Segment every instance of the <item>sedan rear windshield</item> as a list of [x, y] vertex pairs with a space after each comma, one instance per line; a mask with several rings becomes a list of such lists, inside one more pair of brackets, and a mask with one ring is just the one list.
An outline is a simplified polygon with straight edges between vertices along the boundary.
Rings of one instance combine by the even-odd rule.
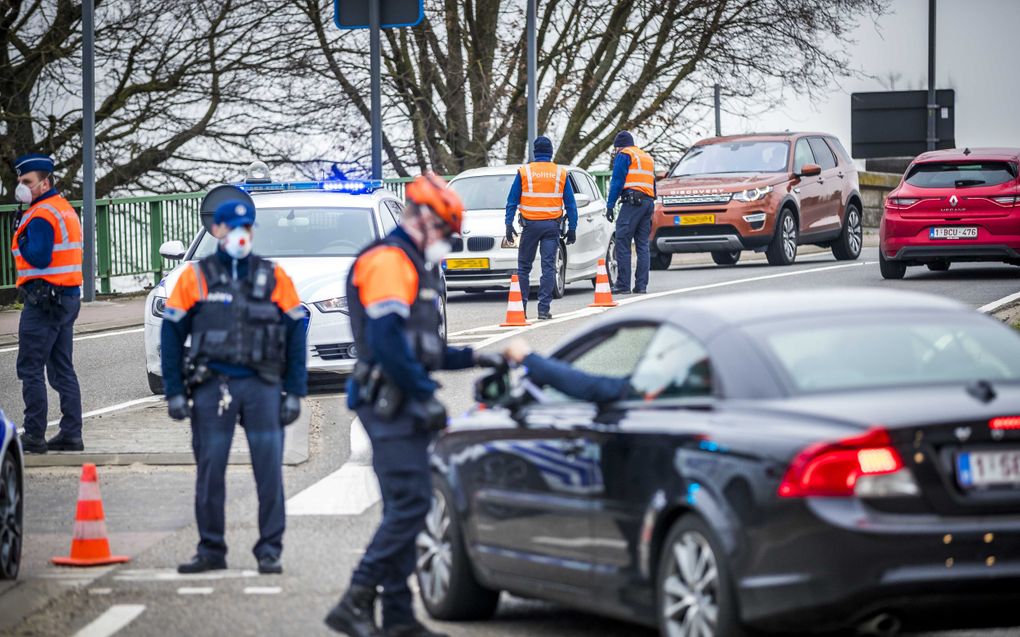
[[982, 316], [948, 316], [944, 318], [907, 317], [891, 315], [881, 320], [847, 317], [821, 324], [817, 320], [788, 322], [758, 326], [753, 330], [758, 341], [764, 343], [768, 354], [779, 364], [796, 390], [803, 393], [944, 383], [969, 383], [979, 380], [1007, 382], [1020, 381], [1020, 334]]
[[782, 141], [739, 141], [695, 146], [690, 149], [671, 171], [670, 176], [676, 177], [712, 174], [786, 172], [788, 163], [789, 143]]
[[451, 182], [450, 187], [461, 199], [466, 210], [505, 209], [509, 193], [517, 173], [468, 177]]
[[[253, 231], [253, 251], [260, 256], [273, 258], [317, 256], [355, 256], [377, 236], [372, 208], [257, 208], [256, 221]], [[213, 253], [218, 240], [205, 232], [202, 239], [192, 258], [198, 259]]]
[[922, 188], [960, 188], [1003, 184], [1017, 178], [1016, 165], [1006, 162], [978, 162], [964, 163], [932, 162], [914, 165], [909, 171], [905, 180], [910, 185]]

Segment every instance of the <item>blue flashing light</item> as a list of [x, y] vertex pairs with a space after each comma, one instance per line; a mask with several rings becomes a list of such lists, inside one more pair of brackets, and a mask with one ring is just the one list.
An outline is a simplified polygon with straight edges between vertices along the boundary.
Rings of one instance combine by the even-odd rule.
[[713, 441], [709, 440], [703, 440], [699, 442], [699, 448], [706, 451], [713, 452], [718, 452], [723, 451], [722, 447], [717, 443]]
[[688, 486], [686, 498], [688, 504], [692, 506], [696, 505], [696, 495], [701, 488], [700, 484], [696, 482], [691, 482]]
[[338, 192], [350, 194], [369, 194], [383, 187], [383, 180], [364, 180], [346, 179], [344, 180], [332, 180], [301, 182], [255, 183], [241, 183], [235, 185], [240, 189], [250, 193], [257, 192], [305, 191], [317, 191]]

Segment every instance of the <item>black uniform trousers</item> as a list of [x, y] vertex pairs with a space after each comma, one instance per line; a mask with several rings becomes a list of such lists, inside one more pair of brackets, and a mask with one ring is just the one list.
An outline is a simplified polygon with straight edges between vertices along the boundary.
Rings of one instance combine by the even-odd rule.
[[383, 625], [387, 628], [414, 622], [412, 596], [407, 580], [414, 571], [416, 560], [416, 538], [424, 528], [431, 501], [431, 479], [428, 462], [428, 449], [432, 436], [416, 426], [412, 417], [403, 411], [392, 420], [384, 421], [375, 416], [371, 408], [361, 407], [357, 412], [372, 442], [373, 454], [373, 467], [379, 481], [383, 505], [382, 520], [352, 576], [351, 584], [373, 588], [382, 586]]
[[[224, 558], [227, 552], [225, 537], [225, 502], [226, 494], [225, 473], [237, 419], [245, 430], [255, 477], [259, 504], [259, 539], [252, 550], [257, 559], [263, 557], [280, 558], [285, 524], [285, 502], [282, 475], [284, 431], [280, 421], [281, 384], [265, 382], [257, 377], [224, 379], [214, 378], [195, 388], [192, 398], [192, 444], [197, 466], [195, 513], [200, 537], [198, 555], [216, 559]], [[229, 406], [219, 413], [222, 394], [221, 385], [225, 382], [231, 396]]]
[[649, 246], [652, 216], [654, 211], [654, 199], [640, 193], [640, 203], [632, 203], [622, 200], [615, 233], [615, 247], [618, 272], [617, 281], [613, 282], [614, 290], [631, 291], [631, 243], [633, 242], [636, 254], [636, 267], [633, 290], [638, 291], [646, 291], [648, 283], [650, 264]]
[[553, 220], [525, 220], [521, 234], [518, 257], [518, 272], [523, 304], [526, 309], [530, 295], [530, 276], [537, 251], [541, 256], [541, 275], [538, 299], [538, 312], [549, 312], [554, 293], [556, 270], [556, 256], [560, 239], [560, 219]]
[[60, 305], [52, 315], [48, 310], [26, 303], [20, 317], [19, 330], [19, 346], [16, 365], [17, 376], [22, 383], [22, 394], [25, 405], [23, 425], [26, 433], [41, 439], [46, 435], [48, 407], [46, 379], [59, 396], [62, 416], [59, 425], [61, 433], [67, 438], [81, 438], [82, 410], [80, 387], [73, 366], [73, 326], [81, 308], [79, 296], [60, 295]]

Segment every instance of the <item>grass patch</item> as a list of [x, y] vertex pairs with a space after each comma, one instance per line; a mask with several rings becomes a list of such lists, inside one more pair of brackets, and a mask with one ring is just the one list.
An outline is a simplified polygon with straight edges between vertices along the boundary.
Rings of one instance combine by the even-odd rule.
[[[24, 306], [22, 302], [18, 301], [8, 305], [0, 305], [0, 311], [21, 311]], [[1020, 326], [1017, 327], [1020, 329]]]

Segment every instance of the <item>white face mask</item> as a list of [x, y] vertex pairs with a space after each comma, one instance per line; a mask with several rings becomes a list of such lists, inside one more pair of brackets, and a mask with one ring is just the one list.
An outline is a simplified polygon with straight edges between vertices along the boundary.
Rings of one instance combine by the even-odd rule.
[[251, 253], [252, 247], [252, 239], [250, 230], [244, 227], [240, 227], [230, 230], [228, 233], [221, 241], [221, 245], [224, 251], [230, 256], [235, 259], [242, 259], [246, 257]]
[[446, 256], [451, 252], [452, 248], [451, 243], [447, 240], [443, 239], [433, 243], [426, 247], [424, 255], [426, 261], [434, 265], [439, 265]]
[[18, 183], [15, 190], [15, 199], [22, 204], [30, 204], [33, 198], [31, 189], [25, 183]]

